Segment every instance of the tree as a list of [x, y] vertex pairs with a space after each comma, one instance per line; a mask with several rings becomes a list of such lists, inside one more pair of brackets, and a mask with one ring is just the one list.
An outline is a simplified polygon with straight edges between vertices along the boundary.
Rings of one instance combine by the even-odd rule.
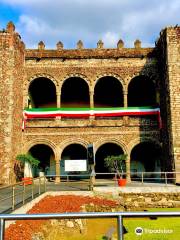
[[127, 155], [125, 154], [121, 154], [119, 155], [118, 155], [114, 156], [116, 155], [107, 156], [105, 159], [105, 164], [107, 168], [111, 171], [115, 171], [119, 177], [120, 178], [124, 177], [123, 176], [123, 173], [125, 169], [125, 162], [127, 158]]
[[[16, 156], [15, 170], [20, 170], [18, 171], [21, 173], [19, 173], [16, 171], [16, 175], [18, 178], [23, 176], [21, 175], [24, 175], [24, 177], [32, 177], [32, 167], [37, 167], [39, 165], [40, 161], [32, 156], [31, 154], [20, 154]], [[20, 180], [19, 178], [18, 180]]]

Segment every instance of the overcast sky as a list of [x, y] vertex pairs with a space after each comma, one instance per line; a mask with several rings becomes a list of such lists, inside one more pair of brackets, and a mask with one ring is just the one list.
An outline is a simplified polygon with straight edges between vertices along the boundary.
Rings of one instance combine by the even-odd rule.
[[180, 0], [0, 0], [0, 29], [5, 28], [8, 21], [12, 20], [16, 24], [16, 29], [20, 34], [27, 48], [36, 48], [39, 41], [42, 40], [46, 43], [46, 48], [55, 48], [58, 41], [62, 41], [65, 48], [75, 48], [76, 44], [79, 39], [83, 40], [85, 48], [95, 48], [98, 40], [101, 39], [105, 42], [105, 47], [115, 47], [119, 39], [123, 39], [126, 47], [133, 47], [133, 41], [140, 38], [143, 47], [154, 46], [154, 42], [158, 38], [160, 30], [167, 26], [173, 26], [180, 23]]

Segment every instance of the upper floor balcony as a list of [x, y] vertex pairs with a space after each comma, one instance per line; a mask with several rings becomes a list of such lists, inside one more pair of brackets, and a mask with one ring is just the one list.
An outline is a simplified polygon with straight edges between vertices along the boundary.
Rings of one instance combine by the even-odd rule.
[[26, 120], [26, 127], [40, 127], [44, 128], [49, 127], [113, 127], [119, 126], [140, 127], [147, 127], [150, 129], [157, 129], [160, 125], [160, 110], [157, 106], [159, 105], [159, 95], [154, 82], [150, 79], [144, 76], [139, 76], [132, 79], [127, 85], [123, 84], [121, 80], [111, 76], [104, 76], [96, 81], [94, 85], [89, 83], [88, 80], [77, 77], [70, 77], [57, 86], [50, 80], [46, 78], [38, 78], [33, 80], [30, 84], [28, 89], [28, 93], [25, 94], [26, 98], [25, 105], [29, 107], [24, 111], [24, 120]]

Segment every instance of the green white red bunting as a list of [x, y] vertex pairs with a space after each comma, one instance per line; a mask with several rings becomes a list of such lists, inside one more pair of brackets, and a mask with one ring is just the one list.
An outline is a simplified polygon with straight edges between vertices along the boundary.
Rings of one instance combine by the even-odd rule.
[[158, 117], [159, 126], [161, 127], [160, 109], [158, 108], [146, 107], [130, 107], [126, 108], [96, 108], [92, 109], [84, 108], [43, 108], [25, 109], [23, 112], [23, 124], [22, 128], [24, 131], [25, 127], [25, 121], [29, 119], [33, 119], [37, 118], [41, 119], [42, 118], [56, 118], [60, 117], [67, 118], [87, 118], [91, 116], [98, 117], [109, 117], [130, 116], [138, 116], [153, 115], [157, 115]]

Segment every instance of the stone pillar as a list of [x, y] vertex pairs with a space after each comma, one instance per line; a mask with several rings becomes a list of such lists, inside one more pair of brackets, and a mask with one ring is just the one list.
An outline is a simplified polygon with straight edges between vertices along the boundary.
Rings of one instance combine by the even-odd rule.
[[[93, 109], [94, 109], [94, 91], [90, 91], [89, 93], [90, 97], [90, 108]], [[94, 116], [90, 116], [90, 119], [94, 120]]]
[[61, 106], [61, 95], [58, 93], [56, 93], [57, 103], [57, 108], [60, 108]]
[[90, 108], [93, 109], [94, 107], [94, 91], [90, 91], [89, 93], [90, 97]]
[[128, 154], [126, 161], [126, 175], [127, 183], [130, 183], [131, 182], [130, 169], [130, 157]]
[[56, 160], [56, 166], [55, 171], [56, 175], [55, 179], [55, 183], [60, 183], [60, 161], [59, 160], [60, 159]]
[[123, 96], [124, 98], [124, 107], [127, 108], [128, 106], [128, 93], [129, 92], [125, 91]]
[[[57, 108], [61, 108], [61, 94], [57, 93], [56, 92], [57, 104]], [[61, 120], [61, 116], [57, 117], [56, 118], [56, 119]]]
[[[128, 106], [128, 93], [129, 92], [125, 91], [123, 96], [124, 98], [124, 108], [127, 108]], [[124, 116], [123, 119], [123, 123], [126, 127], [127, 126], [129, 121], [129, 117], [128, 116]]]

